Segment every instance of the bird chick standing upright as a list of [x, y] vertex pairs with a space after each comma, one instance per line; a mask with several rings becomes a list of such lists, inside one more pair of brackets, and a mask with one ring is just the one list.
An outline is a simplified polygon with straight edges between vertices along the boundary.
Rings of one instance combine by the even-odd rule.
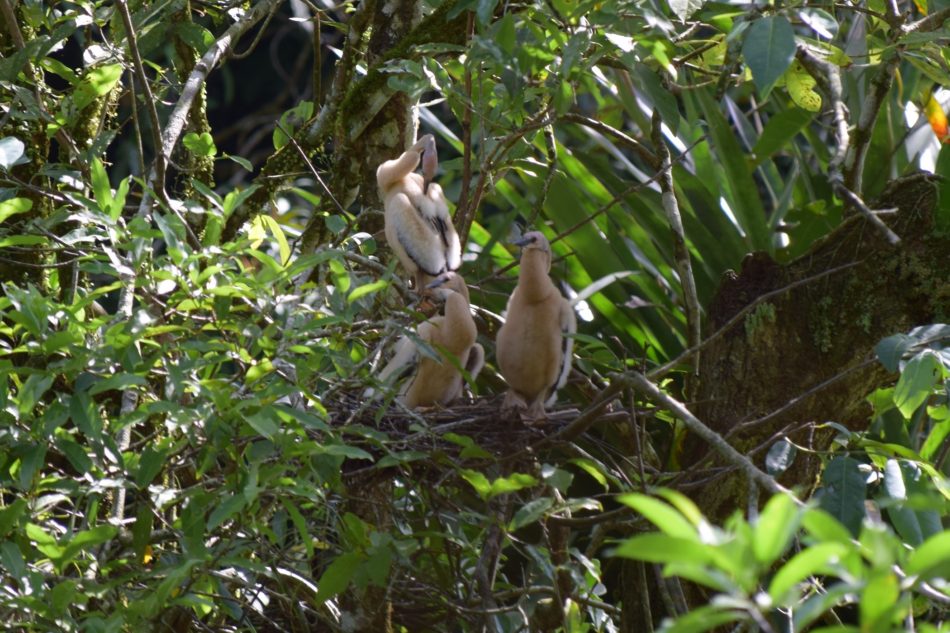
[[518, 283], [508, 301], [506, 320], [496, 337], [496, 355], [499, 369], [509, 386], [503, 406], [504, 410], [524, 410], [524, 417], [532, 420], [543, 419], [545, 404], [554, 404], [557, 389], [565, 384], [571, 365], [572, 339], [567, 336], [576, 332], [576, 320], [570, 303], [561, 295], [548, 275], [551, 265], [551, 249], [548, 241], [541, 232], [529, 232], [515, 244], [523, 247]]
[[[383, 381], [415, 364], [415, 374], [403, 387], [400, 397], [408, 408], [437, 405], [448, 405], [462, 394], [463, 380], [459, 367], [464, 368], [473, 380], [484, 366], [484, 349], [476, 341], [477, 329], [471, 314], [468, 289], [463, 278], [455, 272], [447, 272], [437, 277], [429, 286], [435, 295], [445, 301], [444, 316], [435, 316], [418, 326], [417, 333], [419, 339], [435, 347], [440, 356], [439, 360], [421, 355], [416, 344], [406, 336], [397, 343], [395, 355], [378, 376]], [[454, 359], [445, 358], [450, 353]]]
[[[385, 232], [388, 243], [406, 270], [414, 279], [416, 292], [422, 292], [431, 280], [444, 272], [457, 270], [461, 265], [460, 241], [448, 211], [448, 206], [441, 187], [431, 181], [437, 169], [438, 162], [434, 137], [428, 133], [399, 157], [382, 163], [377, 170], [377, 180], [385, 211]], [[423, 167], [421, 176], [414, 172], [421, 160]]]

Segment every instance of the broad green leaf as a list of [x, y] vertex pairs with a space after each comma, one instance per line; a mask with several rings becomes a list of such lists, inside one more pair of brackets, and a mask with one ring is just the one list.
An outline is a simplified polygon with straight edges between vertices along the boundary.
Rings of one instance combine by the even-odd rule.
[[899, 368], [899, 364], [905, 353], [913, 347], [918, 341], [914, 338], [905, 334], [898, 334], [886, 338], [880, 341], [875, 347], [875, 354], [884, 367], [891, 372], [897, 372]]
[[70, 463], [80, 474], [84, 474], [91, 470], [93, 463], [87, 454], [85, 449], [76, 442], [66, 436], [61, 436], [56, 439], [55, 444], [58, 450], [68, 459]]
[[123, 391], [134, 386], [142, 386], [147, 384], [146, 379], [139, 375], [133, 374], [121, 373], [106, 378], [97, 382], [91, 387], [88, 390], [89, 395], [95, 395], [109, 391]]
[[274, 218], [266, 214], [261, 214], [259, 217], [264, 224], [268, 227], [269, 231], [273, 236], [277, 242], [279, 251], [281, 264], [286, 266], [290, 258], [291, 250], [282, 227]]
[[664, 533], [672, 537], [689, 540], [698, 540], [698, 535], [695, 527], [681, 514], [667, 504], [651, 497], [637, 493], [619, 495], [618, 500], [637, 511]]
[[19, 522], [20, 518], [23, 516], [28, 504], [22, 497], [18, 497], [9, 505], [0, 509], [0, 537], [6, 537]]
[[814, 119], [815, 114], [801, 108], [793, 107], [772, 116], [767, 123], [752, 150], [756, 163], [760, 164], [777, 152], [782, 151], [800, 131]]
[[888, 572], [879, 574], [868, 581], [862, 592], [859, 608], [862, 631], [873, 632], [891, 632], [891, 614], [900, 595], [899, 581], [893, 573]]
[[11, 199], [0, 202], [0, 222], [3, 222], [11, 216], [29, 211], [32, 208], [33, 204], [32, 200], [25, 198], [11, 198]]
[[535, 522], [543, 516], [554, 505], [554, 499], [549, 497], [541, 497], [530, 502], [521, 507], [515, 514], [508, 526], [508, 531], [514, 531]]
[[374, 460], [373, 456], [366, 451], [357, 447], [344, 444], [329, 444], [321, 447], [323, 453], [328, 455], [341, 456], [351, 459]]
[[[808, 547], [794, 556], [775, 573], [769, 586], [768, 592], [775, 604], [783, 603], [784, 598], [791, 589], [800, 582], [813, 575], [833, 573], [832, 566], [848, 552], [848, 546], [839, 542], [827, 542], [816, 544]], [[792, 594], [791, 604], [797, 603], [801, 596], [797, 593]]]
[[[0, 168], [7, 170], [11, 167], [17, 164], [24, 158], [25, 148], [24, 143], [15, 137], [5, 137], [0, 140]], [[0, 221], [2, 221], [2, 214], [0, 214]]]
[[887, 514], [898, 533], [905, 542], [913, 546], [921, 545], [924, 537], [919, 520], [915, 512], [904, 503], [907, 499], [907, 490], [904, 479], [904, 475], [899, 460], [891, 458], [887, 460], [884, 469], [884, 482], [883, 489], [886, 499], [891, 502], [886, 506]]
[[168, 450], [156, 450], [151, 446], [147, 446], [143, 452], [139, 460], [138, 469], [135, 475], [135, 484], [141, 489], [146, 488], [161, 471], [165, 463], [166, 458], [168, 454]]
[[244, 509], [247, 503], [243, 494], [230, 495], [218, 504], [211, 513], [208, 519], [206, 528], [208, 532], [212, 532], [235, 514]]
[[858, 534], [865, 512], [866, 484], [865, 477], [859, 470], [859, 463], [851, 457], [835, 457], [826, 467], [821, 479], [821, 487], [818, 494], [820, 507], [848, 528], [854, 536]]
[[358, 552], [348, 552], [337, 557], [325, 570], [317, 583], [317, 594], [313, 599], [316, 607], [342, 592], [349, 584], [360, 564], [365, 558], [365, 554]]
[[689, 563], [699, 565], [707, 564], [715, 558], [715, 554], [710, 546], [704, 545], [694, 538], [686, 538], [670, 536], [666, 534], [653, 533], [636, 536], [626, 540], [614, 550], [612, 555], [655, 563]]
[[274, 417], [262, 411], [245, 416], [246, 422], [258, 433], [264, 437], [270, 439], [278, 432], [279, 428], [278, 424]]
[[950, 531], [944, 531], [929, 538], [925, 541], [910, 554], [905, 570], [909, 575], [924, 575], [929, 571], [950, 562]]
[[94, 158], [90, 167], [92, 186], [94, 197], [101, 211], [105, 214], [110, 215], [113, 197], [109, 179], [103, 164], [98, 158]]
[[108, 541], [114, 538], [118, 532], [118, 527], [111, 525], [99, 525], [99, 526], [80, 532], [64, 543], [65, 549], [62, 556], [63, 559], [69, 559], [82, 550]]
[[460, 471], [461, 476], [473, 487], [480, 497], [486, 500], [491, 490], [491, 484], [485, 475], [480, 472], [468, 469], [464, 469]]
[[924, 350], [909, 361], [905, 366], [894, 392], [894, 403], [905, 417], [910, 419], [916, 409], [929, 398], [941, 372], [941, 363], [932, 350]]
[[513, 473], [512, 475], [495, 479], [491, 484], [489, 495], [489, 499], [500, 495], [518, 491], [519, 490], [537, 485], [538, 481], [535, 477], [522, 473]]
[[766, 97], [775, 83], [785, 72], [793, 61], [796, 47], [794, 31], [786, 18], [780, 14], [758, 18], [746, 32], [742, 52], [746, 63], [751, 71], [760, 96]]
[[776, 560], [785, 552], [798, 529], [800, 518], [800, 511], [790, 496], [785, 494], [776, 494], [767, 503], [754, 526], [752, 545], [755, 556], [759, 563], [766, 567]]
[[347, 302], [352, 303], [363, 297], [376, 292], [389, 286], [390, 282], [384, 279], [380, 279], [373, 282], [363, 284], [354, 288], [347, 296]]
[[96, 99], [109, 93], [119, 80], [123, 71], [121, 64], [105, 64], [91, 68], [76, 87], [73, 94], [73, 102], [77, 110], [82, 110]]
[[716, 605], [707, 605], [696, 609], [676, 618], [669, 626], [663, 628], [664, 633], [701, 633], [747, 617], [742, 611]]

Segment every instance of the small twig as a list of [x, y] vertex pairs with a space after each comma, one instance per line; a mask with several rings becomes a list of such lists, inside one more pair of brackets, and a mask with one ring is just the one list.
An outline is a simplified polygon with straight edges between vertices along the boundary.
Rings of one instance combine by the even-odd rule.
[[276, 125], [287, 137], [289, 142], [294, 146], [315, 178], [342, 215], [346, 216], [346, 210], [335, 197], [330, 189], [318, 172], [302, 148], [291, 133], [277, 119]]
[[[654, 108], [652, 119], [652, 139], [658, 158], [656, 165], [662, 194], [662, 204], [673, 236], [674, 258], [682, 289], [687, 321], [688, 347], [697, 347], [701, 341], [701, 311], [682, 219], [675, 194], [670, 153], [662, 133], [662, 121], [658, 110]], [[693, 355], [693, 378], [699, 377], [700, 354]]]
[[834, 191], [856, 209], [876, 228], [880, 231], [891, 245], [898, 245], [901, 241], [900, 237], [877, 216], [877, 213], [893, 212], [893, 209], [888, 209], [877, 211], [872, 211], [863, 201], [858, 195], [849, 189], [843, 183], [838, 182], [834, 183]]
[[623, 146], [634, 151], [645, 162], [650, 165], [656, 165], [659, 159], [647, 148], [637, 140], [617, 129], [600, 121], [575, 113], [566, 113], [559, 118], [563, 120], [588, 127], [603, 134], [615, 138]]
[[[152, 187], [162, 201], [167, 203], [167, 197], [164, 191], [167, 159], [162, 149], [162, 137], [161, 124], [157, 111], [156, 104], [138, 47], [137, 36], [127, 4], [125, 0], [116, 0], [116, 6], [120, 13], [124, 24], [135, 74], [143, 90], [146, 109], [151, 125], [151, 133], [155, 154], [154, 165], [155, 175], [151, 182]], [[132, 109], [136, 109], [137, 105], [133, 100]], [[148, 196], [144, 193], [143, 198]]]

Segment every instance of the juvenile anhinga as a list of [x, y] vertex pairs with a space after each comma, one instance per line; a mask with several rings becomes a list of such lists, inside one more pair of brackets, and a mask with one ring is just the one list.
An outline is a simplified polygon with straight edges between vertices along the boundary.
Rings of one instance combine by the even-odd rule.
[[[438, 161], [434, 137], [428, 133], [399, 157], [382, 163], [377, 170], [377, 179], [385, 210], [385, 232], [388, 243], [406, 270], [414, 278], [416, 291], [421, 293], [434, 278], [445, 272], [457, 270], [461, 263], [460, 242], [448, 210], [448, 206], [441, 187], [432, 181], [438, 166]], [[414, 173], [421, 160], [422, 174]]]
[[[400, 398], [408, 408], [449, 404], [462, 394], [463, 378], [459, 368], [464, 368], [473, 380], [484, 366], [484, 351], [481, 345], [475, 342], [477, 331], [470, 309], [468, 289], [463, 278], [453, 271], [437, 276], [428, 286], [434, 294], [445, 301], [444, 316], [434, 316], [417, 327], [417, 338], [430, 346], [438, 353], [439, 358], [435, 359], [421, 354], [415, 342], [408, 337], [402, 337], [397, 344], [394, 356], [379, 374], [380, 381], [385, 381], [395, 374], [404, 373], [414, 368], [413, 376], [401, 387]], [[447, 358], [447, 353], [454, 358]]]
[[509, 387], [503, 406], [505, 410], [523, 410], [525, 418], [534, 420], [545, 418], [545, 405], [551, 406], [556, 398], [556, 390], [564, 385], [570, 372], [573, 340], [568, 336], [576, 332], [576, 319], [571, 305], [560, 293], [548, 275], [551, 265], [551, 249], [548, 241], [541, 232], [530, 232], [514, 244], [523, 247], [520, 263], [519, 281], [508, 302], [506, 320], [496, 337], [496, 355], [498, 367]]

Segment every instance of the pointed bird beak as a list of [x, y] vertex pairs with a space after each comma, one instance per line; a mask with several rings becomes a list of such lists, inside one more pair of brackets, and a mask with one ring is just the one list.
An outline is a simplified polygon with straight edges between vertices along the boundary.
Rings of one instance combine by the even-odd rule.
[[438, 287], [442, 285], [448, 281], [450, 277], [448, 272], [436, 277], [436, 278], [426, 286], [429, 289], [433, 289]]
[[434, 141], [427, 142], [421, 156], [422, 172], [424, 183], [424, 193], [427, 193], [428, 186], [433, 180], [438, 167], [438, 157]]
[[532, 236], [525, 236], [513, 242], [514, 245], [520, 247], [524, 247], [536, 241], [536, 237]]

